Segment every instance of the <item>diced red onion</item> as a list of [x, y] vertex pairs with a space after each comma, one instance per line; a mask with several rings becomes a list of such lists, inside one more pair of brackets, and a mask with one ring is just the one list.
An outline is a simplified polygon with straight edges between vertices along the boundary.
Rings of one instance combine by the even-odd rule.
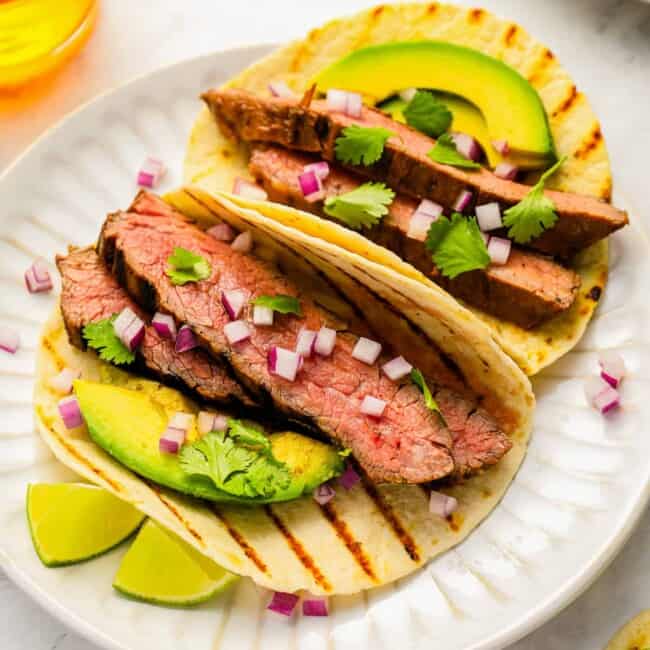
[[76, 396], [70, 396], [65, 398], [64, 398], [58, 402], [58, 410], [67, 429], [73, 429], [83, 425], [83, 418], [78, 401]]
[[314, 500], [321, 505], [324, 505], [334, 498], [336, 493], [333, 487], [328, 483], [323, 483], [314, 489], [313, 496]]
[[304, 167], [304, 172], [314, 171], [319, 178], [323, 181], [329, 175], [330, 171], [329, 163], [326, 161], [320, 161], [318, 162], [309, 164]]
[[44, 260], [40, 259], [36, 259], [30, 267], [25, 272], [24, 277], [27, 288], [30, 293], [49, 292], [53, 287], [53, 285], [49, 271]]
[[266, 191], [258, 185], [240, 177], [236, 177], [233, 186], [233, 194], [239, 195], [250, 199], [263, 201], [268, 198]]
[[328, 616], [328, 608], [327, 599], [324, 597], [317, 597], [309, 595], [311, 597], [303, 599], [302, 608], [303, 616], [318, 617], [323, 617]]
[[236, 320], [229, 323], [224, 326], [224, 333], [229, 343], [232, 345], [243, 342], [251, 337], [251, 331], [249, 326], [244, 320]]
[[502, 219], [500, 207], [497, 202], [492, 202], [476, 206], [475, 212], [480, 229], [485, 232], [497, 229], [502, 227]]
[[475, 138], [465, 133], [455, 133], [451, 136], [458, 152], [466, 158], [475, 162], [481, 160], [482, 150], [479, 144]]
[[458, 501], [453, 497], [431, 490], [429, 504], [429, 508], [430, 512], [439, 516], [445, 518], [452, 514], [458, 508]]
[[227, 223], [223, 222], [213, 226], [206, 231], [209, 235], [220, 241], [230, 242], [236, 237], [237, 233], [234, 228]]
[[159, 451], [170, 454], [177, 454], [184, 442], [186, 437], [186, 431], [183, 429], [179, 429], [169, 426], [168, 426], [159, 440]]
[[361, 478], [354, 468], [351, 463], [347, 462], [345, 470], [338, 480], [341, 485], [344, 489], [349, 490], [353, 487], [360, 482]]
[[617, 390], [608, 385], [593, 401], [593, 406], [600, 411], [603, 415], [616, 408], [620, 405], [620, 396]]
[[298, 179], [303, 197], [309, 202], [315, 202], [325, 198], [325, 191], [322, 184], [322, 180], [314, 170], [310, 170], [298, 175]]
[[336, 330], [322, 326], [316, 337], [314, 344], [314, 350], [318, 355], [326, 357], [331, 355], [335, 347], [337, 334]]
[[297, 595], [283, 592], [279, 592], [275, 591], [267, 608], [267, 609], [287, 617], [291, 616], [298, 602], [299, 598]]
[[380, 418], [382, 415], [387, 405], [387, 402], [370, 395], [366, 395], [362, 401], [360, 408], [360, 411], [364, 414], [376, 418]]
[[472, 201], [473, 197], [472, 192], [468, 190], [462, 190], [453, 205], [452, 210], [463, 213], [470, 205]]
[[360, 337], [352, 351], [352, 357], [369, 365], [375, 364], [381, 352], [382, 347], [380, 343], [363, 337]]
[[221, 291], [221, 302], [228, 315], [231, 320], [237, 320], [243, 309], [248, 301], [249, 295], [245, 290], [236, 289], [232, 290]]
[[232, 249], [238, 252], [246, 254], [251, 252], [253, 247], [253, 239], [251, 231], [244, 231], [238, 235], [233, 241], [231, 245]]
[[152, 325], [158, 334], [163, 338], [174, 340], [176, 339], [177, 331], [175, 322], [173, 317], [168, 314], [164, 314], [157, 311], [152, 320]]
[[120, 313], [112, 325], [117, 336], [127, 348], [131, 351], [135, 350], [143, 340], [145, 332], [145, 326], [144, 321], [137, 316], [129, 307], [125, 307]]
[[166, 168], [162, 161], [153, 157], [147, 157], [138, 173], [137, 180], [137, 184], [144, 187], [155, 188], [166, 173]]
[[20, 345], [20, 337], [19, 332], [9, 327], [0, 328], [0, 349], [12, 354], [15, 354]]
[[406, 361], [401, 355], [383, 364], [382, 369], [388, 378], [394, 381], [398, 381], [407, 375], [413, 370], [413, 366]]
[[427, 199], [423, 199], [411, 216], [407, 233], [407, 237], [423, 241], [426, 239], [427, 234], [431, 224], [437, 220], [443, 212], [443, 207]]
[[302, 328], [298, 334], [295, 352], [306, 358], [310, 358], [314, 350], [317, 334], [315, 331], [304, 328]]
[[273, 325], [274, 319], [274, 312], [272, 308], [261, 305], [254, 305], [253, 310], [253, 323], [257, 326], [269, 326]]
[[75, 370], [65, 367], [58, 374], [51, 378], [48, 382], [51, 388], [60, 393], [65, 394], [70, 393], [72, 390], [74, 380], [78, 379], [81, 374], [79, 370]]
[[404, 90], [403, 90], [399, 93], [399, 97], [404, 101], [408, 103], [411, 102], [417, 92], [417, 88], [409, 88]]
[[213, 431], [224, 432], [229, 428], [228, 416], [222, 414], [218, 414], [214, 416]]
[[289, 381], [295, 381], [296, 376], [301, 366], [302, 359], [301, 355], [293, 351], [277, 346], [273, 346], [269, 351], [267, 359], [269, 371], [274, 374], [283, 378]]
[[360, 94], [336, 89], [329, 89], [327, 92], [327, 108], [330, 110], [343, 113], [351, 117], [356, 118], [361, 117], [362, 105], [362, 99]]
[[176, 429], [180, 429], [188, 431], [192, 425], [194, 419], [194, 415], [189, 413], [179, 412], [174, 413], [174, 414], [168, 423], [168, 427]]
[[509, 240], [504, 238], [493, 236], [491, 236], [487, 244], [487, 251], [492, 263], [498, 265], [505, 265], [508, 261], [511, 250], [512, 242]]
[[178, 353], [182, 353], [193, 349], [198, 346], [198, 342], [191, 328], [187, 325], [184, 325], [179, 328], [176, 339], [175, 346], [175, 351]]
[[493, 148], [499, 153], [504, 156], [506, 156], [509, 154], [510, 150], [509, 144], [507, 140], [493, 140], [491, 143]]
[[346, 112], [347, 115], [353, 118], [360, 118], [362, 114], [362, 98], [360, 94], [352, 92], [348, 94]]
[[601, 377], [610, 385], [614, 388], [617, 388], [624, 377], [626, 372], [625, 363], [622, 356], [618, 353], [613, 351], [605, 351], [599, 355], [599, 364], [601, 368]]
[[589, 377], [585, 383], [585, 395], [589, 404], [604, 414], [619, 406], [620, 402], [620, 396], [617, 390], [615, 389], [600, 377]]
[[274, 97], [287, 98], [291, 98], [296, 97], [294, 93], [288, 86], [285, 81], [276, 81], [268, 84], [269, 90]]
[[215, 414], [210, 412], [204, 411], [200, 411], [197, 418], [197, 428], [198, 432], [202, 434], [206, 434], [212, 431], [215, 417]]
[[507, 180], [514, 180], [517, 176], [519, 169], [516, 165], [506, 162], [502, 162], [496, 165], [494, 170], [494, 174], [498, 177]]

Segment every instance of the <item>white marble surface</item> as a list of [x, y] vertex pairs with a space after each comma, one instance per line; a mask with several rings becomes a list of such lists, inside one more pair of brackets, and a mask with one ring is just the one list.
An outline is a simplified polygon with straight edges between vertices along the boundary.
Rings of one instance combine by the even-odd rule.
[[[278, 42], [302, 35], [306, 28], [333, 16], [376, 3], [369, 0], [328, 0], [324, 3], [253, 0], [227, 4], [221, 0], [185, 0], [181, 3], [164, 3], [154, 0], [104, 0], [98, 30], [82, 55], [35, 97], [0, 98], [0, 171], [52, 123], [93, 96], [162, 65], [218, 49], [256, 42]], [[615, 170], [615, 187], [642, 216], [647, 216], [647, 153], [650, 143], [650, 6], [633, 0], [484, 0], [472, 3], [460, 0], [462, 4], [478, 4], [521, 23], [551, 47], [590, 98], [602, 122]], [[645, 552], [650, 544], [650, 514], [647, 514], [621, 554], [593, 586], [560, 615], [509, 650], [589, 650], [602, 648], [618, 626], [639, 610], [650, 606], [650, 556]], [[0, 650], [97, 650], [93, 646], [69, 630], [34, 604], [0, 572]]]

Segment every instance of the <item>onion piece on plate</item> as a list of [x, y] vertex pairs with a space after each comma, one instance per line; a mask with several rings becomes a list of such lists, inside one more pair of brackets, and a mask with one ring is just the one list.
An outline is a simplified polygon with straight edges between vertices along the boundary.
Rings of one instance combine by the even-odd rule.
[[132, 310], [128, 307], [125, 307], [112, 324], [116, 335], [130, 351], [134, 351], [140, 344], [144, 338], [145, 330], [145, 325], [143, 320]]
[[512, 244], [510, 240], [500, 237], [492, 236], [487, 243], [487, 251], [492, 263], [498, 265], [505, 265], [509, 258], [511, 250]]
[[265, 190], [256, 184], [240, 177], [236, 177], [234, 181], [232, 193], [250, 199], [264, 201], [269, 197]]
[[158, 186], [159, 183], [165, 175], [167, 170], [164, 164], [161, 160], [154, 157], [147, 157], [138, 172], [137, 179], [137, 184], [140, 186], [152, 189]]
[[253, 248], [253, 237], [251, 231], [245, 231], [241, 233], [232, 241], [231, 246], [232, 249], [238, 252], [246, 254], [251, 252]]
[[467, 159], [477, 162], [481, 159], [482, 151], [481, 147], [475, 138], [466, 133], [453, 133], [451, 137], [455, 145], [458, 152]]
[[228, 341], [232, 345], [237, 344], [249, 339], [252, 333], [248, 324], [242, 320], [236, 320], [229, 323], [224, 326], [224, 333]]
[[626, 372], [625, 362], [623, 358], [619, 353], [611, 351], [605, 351], [600, 354], [598, 359], [601, 370], [601, 378], [614, 388], [617, 388], [624, 377]]
[[362, 99], [361, 94], [337, 89], [329, 89], [327, 92], [327, 97], [326, 101], [328, 109], [337, 112], [343, 113], [354, 118], [360, 118], [362, 111]]
[[15, 354], [20, 346], [20, 337], [19, 332], [9, 327], [0, 328], [0, 349], [12, 354]]
[[318, 161], [320, 162], [311, 163], [304, 166], [304, 172], [314, 171], [319, 178], [323, 181], [329, 175], [330, 171], [329, 163], [326, 161]]
[[494, 170], [494, 174], [498, 177], [507, 180], [514, 180], [517, 176], [519, 169], [516, 165], [506, 162], [501, 162], [496, 166]]
[[269, 351], [267, 359], [268, 367], [270, 372], [289, 381], [295, 381], [296, 376], [302, 364], [302, 356], [296, 352], [277, 346], [273, 346]]
[[298, 334], [295, 351], [303, 357], [308, 359], [313, 354], [317, 336], [317, 332], [304, 328], [302, 328]]
[[510, 150], [509, 144], [507, 140], [504, 139], [500, 140], [493, 140], [491, 143], [492, 147], [501, 155], [506, 156], [509, 154]]
[[298, 175], [299, 184], [304, 198], [310, 203], [325, 199], [325, 191], [322, 184], [322, 180], [315, 170], [308, 170]]
[[274, 97], [287, 98], [294, 98], [296, 95], [288, 86], [285, 81], [276, 81], [268, 84], [269, 90]]
[[382, 416], [388, 402], [369, 395], [366, 395], [362, 401], [360, 407], [360, 411], [364, 414], [375, 418], [379, 418]]
[[407, 237], [419, 240], [424, 241], [431, 225], [439, 218], [443, 211], [443, 207], [431, 201], [426, 199], [421, 201], [416, 209], [411, 216], [407, 233]]
[[173, 317], [168, 314], [164, 314], [160, 312], [156, 312], [151, 323], [158, 334], [163, 338], [175, 340], [177, 334], [176, 325]]
[[272, 326], [274, 321], [274, 312], [272, 308], [261, 305], [253, 305], [253, 323], [257, 326]]
[[335, 347], [337, 334], [336, 330], [322, 326], [317, 335], [314, 344], [314, 351], [321, 356], [327, 357], [331, 355]]
[[267, 608], [266, 609], [288, 617], [291, 616], [299, 600], [298, 595], [282, 592], [275, 591]]
[[476, 206], [475, 212], [480, 230], [484, 232], [502, 228], [502, 219], [500, 207], [496, 201]]
[[600, 411], [603, 415], [620, 406], [620, 395], [617, 390], [600, 377], [589, 377], [585, 382], [585, 395], [588, 403], [595, 408]]
[[356, 484], [360, 482], [361, 478], [354, 468], [350, 462], [347, 462], [345, 470], [338, 480], [340, 484], [344, 489], [348, 490], [355, 486]]
[[184, 442], [186, 437], [186, 430], [168, 426], [159, 440], [159, 451], [169, 454], [177, 454]]
[[233, 227], [228, 224], [224, 222], [212, 226], [205, 232], [219, 241], [228, 242], [232, 242], [235, 237], [236, 237], [237, 233]]
[[318, 597], [310, 595], [304, 598], [302, 605], [302, 611], [304, 616], [317, 617], [323, 617], [328, 616], [328, 605], [326, 597]]
[[245, 290], [237, 289], [223, 291], [221, 292], [221, 302], [228, 315], [231, 320], [237, 320], [248, 301], [249, 295]]
[[454, 211], [462, 213], [468, 209], [471, 204], [473, 197], [472, 191], [467, 190], [462, 190], [459, 194], [453, 205], [453, 209]]
[[80, 371], [65, 367], [56, 375], [50, 378], [48, 383], [51, 388], [62, 394], [67, 394], [71, 392], [73, 387], [73, 382], [80, 377], [81, 373]]
[[25, 271], [24, 277], [27, 288], [30, 293], [34, 293], [49, 292], [53, 287], [53, 285], [51, 277], [45, 261], [39, 258], [35, 260], [31, 266]]

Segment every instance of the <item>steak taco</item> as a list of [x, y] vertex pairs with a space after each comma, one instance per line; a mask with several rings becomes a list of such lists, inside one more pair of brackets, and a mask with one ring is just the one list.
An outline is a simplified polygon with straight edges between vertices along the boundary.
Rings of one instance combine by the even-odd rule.
[[599, 125], [588, 103], [550, 51], [514, 24], [497, 19], [485, 11], [434, 4], [379, 6], [350, 18], [334, 21], [250, 67], [222, 88], [207, 90], [202, 96], [206, 105], [193, 128], [185, 161], [185, 181], [209, 191], [233, 191], [237, 205], [251, 205], [267, 216], [348, 249], [417, 281], [440, 286], [468, 306], [491, 329], [493, 336], [528, 374], [533, 374], [568, 351], [580, 339], [596, 307], [607, 278], [607, 237], [627, 224], [627, 215], [610, 204], [611, 184], [608, 158]]
[[[73, 248], [56, 260], [63, 281], [60, 303], [45, 328], [39, 352], [35, 406], [40, 433], [59, 459], [82, 476], [132, 504], [227, 569], [279, 591], [307, 590], [315, 594], [350, 593], [396, 580], [463, 539], [497, 504], [524, 458], [534, 402], [528, 379], [492, 339], [486, 326], [440, 288], [398, 274], [384, 265], [234, 203], [230, 198], [187, 187], [164, 200], [143, 190], [128, 209], [107, 216], [95, 247]], [[61, 399], [60, 374], [76, 377], [72, 395]]]

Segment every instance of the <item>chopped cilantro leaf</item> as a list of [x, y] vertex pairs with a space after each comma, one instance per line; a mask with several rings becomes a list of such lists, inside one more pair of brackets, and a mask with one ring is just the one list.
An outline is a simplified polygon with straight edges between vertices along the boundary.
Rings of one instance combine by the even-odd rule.
[[204, 257], [182, 247], [175, 247], [174, 252], [168, 259], [168, 266], [166, 273], [174, 285], [183, 285], [189, 282], [194, 282], [206, 279], [211, 275], [211, 267], [208, 261]]
[[300, 303], [298, 299], [292, 296], [281, 294], [277, 294], [275, 295], [263, 295], [259, 296], [252, 301], [252, 304], [269, 308], [276, 312], [284, 314], [295, 314], [301, 317], [302, 313]]
[[452, 114], [446, 106], [434, 96], [431, 92], [418, 90], [411, 101], [403, 110], [403, 114], [407, 124], [420, 131], [432, 137], [436, 138], [448, 130], [452, 121]]
[[554, 174], [567, 158], [564, 156], [545, 172], [522, 200], [504, 211], [503, 225], [509, 227], [508, 236], [516, 242], [522, 244], [528, 243], [532, 239], [538, 237], [545, 230], [554, 226], [558, 218], [555, 204], [551, 199], [544, 195], [544, 186], [547, 179]]
[[473, 161], [465, 157], [458, 152], [455, 144], [451, 136], [445, 133], [438, 138], [434, 146], [427, 155], [435, 162], [453, 166], [473, 169], [477, 169], [482, 166], [478, 163]]
[[473, 270], [485, 268], [490, 264], [490, 257], [475, 218], [467, 218], [458, 213], [453, 213], [451, 219], [441, 216], [436, 222], [432, 223], [427, 235], [426, 244], [427, 249], [432, 253], [432, 258], [437, 268], [443, 275], [452, 279], [462, 273]]
[[425, 405], [430, 410], [440, 412], [438, 405], [433, 396], [420, 370], [416, 368], [412, 368], [410, 375], [411, 379], [415, 385], [416, 384], [423, 394]]
[[113, 324], [118, 315], [115, 314], [109, 318], [87, 324], [83, 329], [83, 337], [86, 341], [89, 347], [97, 351], [99, 357], [103, 360], [117, 365], [130, 364], [135, 360], [135, 353], [129, 350], [118, 337], [113, 328]]
[[394, 192], [382, 183], [368, 182], [346, 193], [326, 199], [324, 209], [327, 214], [341, 221], [353, 229], [359, 229], [363, 227], [371, 227], [377, 224], [388, 212], [388, 207], [392, 202], [395, 196]]
[[386, 142], [390, 136], [394, 135], [393, 131], [380, 127], [363, 127], [356, 125], [351, 125], [342, 130], [343, 135], [336, 139], [335, 148], [336, 158], [343, 163], [368, 166], [378, 161], [381, 157]]
[[180, 464], [183, 471], [192, 476], [203, 476], [212, 481], [217, 488], [237, 497], [259, 498], [269, 498], [279, 491], [287, 488], [291, 480], [291, 475], [287, 466], [276, 459], [272, 454], [270, 442], [262, 432], [238, 420], [230, 419], [227, 433], [217, 432], [209, 433], [193, 444], [184, 446], [180, 454]]

